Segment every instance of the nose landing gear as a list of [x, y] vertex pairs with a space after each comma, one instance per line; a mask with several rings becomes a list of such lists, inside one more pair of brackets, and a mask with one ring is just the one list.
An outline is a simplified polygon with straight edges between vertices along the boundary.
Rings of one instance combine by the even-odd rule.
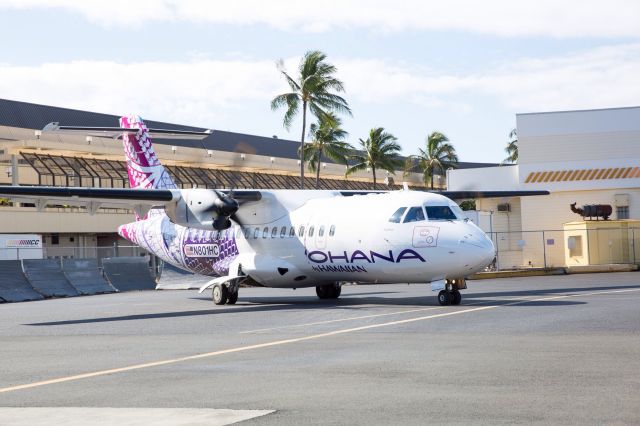
[[440, 291], [438, 294], [438, 300], [439, 304], [444, 306], [453, 305], [460, 305], [462, 298], [462, 296], [459, 289], [467, 289], [466, 281], [463, 277], [462, 279], [447, 279], [445, 282], [445, 289]]

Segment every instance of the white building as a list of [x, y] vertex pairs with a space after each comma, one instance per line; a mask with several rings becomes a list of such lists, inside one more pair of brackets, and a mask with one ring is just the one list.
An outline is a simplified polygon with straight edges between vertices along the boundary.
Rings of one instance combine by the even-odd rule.
[[[563, 232], [563, 224], [582, 219], [570, 210], [570, 204], [576, 202], [578, 207], [589, 204], [609, 204], [613, 206], [612, 219], [640, 219], [640, 107], [593, 110], [517, 114], [519, 161], [517, 165], [479, 169], [451, 170], [448, 176], [448, 190], [549, 190], [550, 196], [518, 197], [506, 199], [477, 199], [477, 210], [492, 212], [491, 224], [500, 254], [499, 260], [501, 268], [528, 266], [564, 266], [567, 247]], [[640, 246], [631, 238], [633, 252], [637, 246], [640, 255]]]

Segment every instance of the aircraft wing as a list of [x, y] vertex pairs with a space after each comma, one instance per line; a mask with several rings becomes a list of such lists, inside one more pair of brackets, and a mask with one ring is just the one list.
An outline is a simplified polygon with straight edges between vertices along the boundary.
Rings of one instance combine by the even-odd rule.
[[105, 207], [110, 208], [127, 208], [142, 211], [146, 211], [154, 207], [162, 207], [168, 204], [176, 202], [181, 197], [180, 190], [152, 189], [105, 188], [52, 187], [28, 186], [0, 186], [0, 197], [7, 198], [18, 202], [35, 204], [41, 210], [48, 205], [75, 205], [86, 206], [92, 214], [99, 208]]
[[431, 191], [433, 192], [447, 197], [453, 199], [466, 199], [489, 198], [502, 198], [526, 196], [550, 195], [550, 191], [539, 190], [535, 190], [495, 191], [482, 191], [468, 190], [466, 191]]

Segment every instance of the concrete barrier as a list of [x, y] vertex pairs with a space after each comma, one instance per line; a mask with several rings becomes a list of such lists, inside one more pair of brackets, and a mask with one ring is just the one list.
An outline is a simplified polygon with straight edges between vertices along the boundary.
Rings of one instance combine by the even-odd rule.
[[66, 278], [61, 268], [61, 263], [59, 259], [26, 259], [22, 261], [25, 274], [32, 287], [45, 297], [66, 297], [79, 295], [79, 293]]
[[17, 302], [43, 299], [42, 295], [35, 291], [24, 275], [21, 261], [17, 260], [2, 260], [0, 263], [0, 300], [6, 302]]
[[68, 280], [81, 294], [86, 295], [110, 293], [117, 291], [106, 280], [99, 268], [97, 259], [64, 259], [62, 265], [63, 272]]
[[150, 272], [147, 259], [143, 257], [120, 257], [116, 258], [106, 258], [102, 259], [104, 272], [111, 285], [119, 291], [148, 290], [156, 288], [156, 283]]
[[213, 278], [211, 277], [200, 275], [185, 271], [165, 262], [163, 266], [162, 272], [159, 280], [157, 286], [158, 289], [197, 289]]

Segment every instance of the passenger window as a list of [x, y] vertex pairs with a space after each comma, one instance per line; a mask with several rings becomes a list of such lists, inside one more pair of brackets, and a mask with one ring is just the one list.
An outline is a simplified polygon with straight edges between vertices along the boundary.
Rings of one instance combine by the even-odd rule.
[[253, 238], [256, 239], [259, 237], [259, 229], [257, 226], [254, 230]]
[[404, 219], [403, 223], [421, 221], [425, 220], [425, 219], [422, 207], [417, 206], [415, 207], [411, 207], [407, 213]]
[[396, 223], [400, 223], [403, 214], [406, 210], [406, 207], [402, 207], [398, 209], [397, 209], [395, 213], [389, 218], [389, 222]]
[[311, 226], [309, 229], [309, 237], [313, 237], [314, 233], [314, 226]]
[[263, 240], [265, 238], [267, 238], [269, 232], [269, 228], [268, 227], [264, 227], [262, 236]]
[[273, 227], [272, 230], [271, 234], [271, 238], [275, 238], [277, 235], [278, 231], [278, 227]]
[[331, 225], [329, 232], [329, 236], [334, 236], [335, 232], [335, 225]]
[[324, 236], [324, 232], [325, 228], [323, 224], [321, 227], [320, 225], [318, 236], [320, 237]]
[[280, 234], [280, 238], [284, 238], [286, 234], [287, 230], [287, 227], [285, 226], [284, 225], [281, 229]]
[[250, 228], [245, 228], [244, 231], [244, 235], [245, 239], [249, 239], [250, 238], [251, 230]]
[[289, 237], [295, 237], [296, 232], [295, 231], [295, 227], [291, 226], [293, 227], [290, 228]]
[[304, 226], [300, 226], [298, 235], [299, 237], [303, 237], [304, 236], [305, 228]]
[[457, 218], [449, 206], [425, 206], [426, 212], [427, 212], [427, 216], [430, 221], [447, 220], [457, 220]]

